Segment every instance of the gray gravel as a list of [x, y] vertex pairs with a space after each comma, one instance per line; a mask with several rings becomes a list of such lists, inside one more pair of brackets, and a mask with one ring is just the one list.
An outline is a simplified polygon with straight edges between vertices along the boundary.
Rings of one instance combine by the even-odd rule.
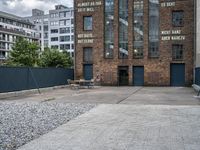
[[67, 122], [72, 119], [96, 106], [92, 104], [75, 104], [57, 103], [53, 102], [37, 103], [34, 102], [24, 103], [2, 102], [0, 102], [0, 150], [14, 150], [32, 140], [39, 137], [39, 136], [48, 132]]

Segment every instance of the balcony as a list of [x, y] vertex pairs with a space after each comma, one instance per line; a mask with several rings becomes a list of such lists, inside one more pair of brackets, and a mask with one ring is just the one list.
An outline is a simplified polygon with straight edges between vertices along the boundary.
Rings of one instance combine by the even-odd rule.
[[0, 26], [0, 31], [6, 32], [14, 34], [16, 34], [27, 37], [35, 39], [39, 39], [39, 36], [30, 34], [31, 33], [27, 33], [23, 31], [19, 31], [14, 29], [8, 29], [1, 27]]

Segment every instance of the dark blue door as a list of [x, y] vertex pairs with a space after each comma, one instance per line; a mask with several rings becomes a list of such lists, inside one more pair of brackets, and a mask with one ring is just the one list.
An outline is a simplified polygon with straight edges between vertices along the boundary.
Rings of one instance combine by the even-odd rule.
[[171, 67], [170, 72], [171, 70], [170, 77], [171, 75], [170, 79], [171, 77], [170, 81], [171, 79], [170, 83], [171, 81], [171, 86], [185, 86], [185, 64], [171, 64]]
[[84, 78], [85, 80], [89, 80], [93, 79], [93, 65], [91, 64], [86, 64], [85, 66], [84, 64], [83, 70], [84, 74]]
[[143, 86], [144, 84], [144, 67], [142, 66], [134, 66], [133, 69], [133, 85], [136, 86]]

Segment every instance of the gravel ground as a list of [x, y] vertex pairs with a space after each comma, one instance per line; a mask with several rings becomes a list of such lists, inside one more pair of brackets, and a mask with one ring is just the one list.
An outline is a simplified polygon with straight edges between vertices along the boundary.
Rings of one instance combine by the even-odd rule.
[[0, 104], [0, 150], [14, 150], [28, 142], [52, 130], [74, 118], [81, 114], [95, 107], [95, 105], [89, 104], [75, 104], [57, 103], [53, 102], [37, 103], [33, 102], [25, 103], [2, 102]]

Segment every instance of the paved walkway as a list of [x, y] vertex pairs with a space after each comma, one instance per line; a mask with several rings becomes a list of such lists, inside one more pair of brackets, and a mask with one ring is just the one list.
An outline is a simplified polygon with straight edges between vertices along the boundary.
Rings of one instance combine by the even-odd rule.
[[71, 121], [48, 133], [20, 148], [19, 150], [200, 150], [200, 106], [184, 106], [152, 105], [123, 105], [121, 104], [117, 105], [103, 104], [93, 109], [89, 112], [78, 117]]

